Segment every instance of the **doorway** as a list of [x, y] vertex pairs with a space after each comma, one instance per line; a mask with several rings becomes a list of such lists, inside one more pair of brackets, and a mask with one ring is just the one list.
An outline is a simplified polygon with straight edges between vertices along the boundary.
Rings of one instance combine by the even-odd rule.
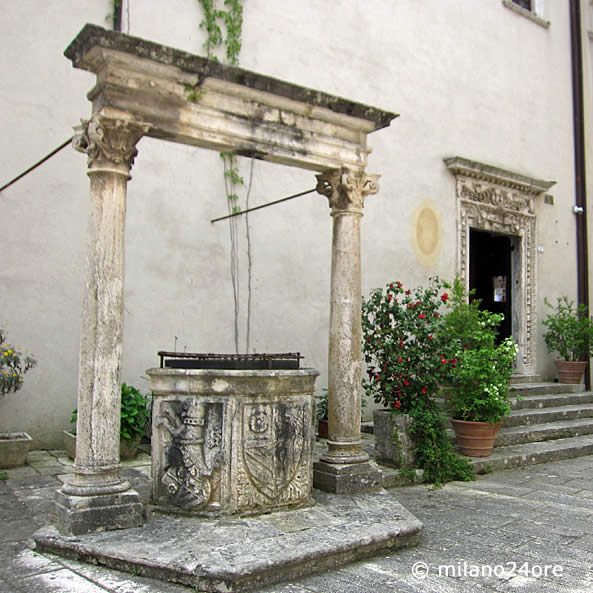
[[480, 308], [495, 313], [502, 313], [504, 318], [499, 327], [498, 342], [512, 335], [513, 331], [513, 302], [512, 254], [514, 250], [513, 237], [507, 235], [494, 233], [470, 228], [469, 271], [469, 288], [474, 291], [473, 298], [481, 301]]

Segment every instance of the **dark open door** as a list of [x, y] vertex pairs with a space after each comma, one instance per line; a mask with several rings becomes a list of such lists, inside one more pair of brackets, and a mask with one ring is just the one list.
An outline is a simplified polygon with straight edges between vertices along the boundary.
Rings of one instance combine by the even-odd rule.
[[475, 290], [474, 297], [481, 300], [481, 308], [496, 313], [504, 313], [504, 319], [499, 328], [499, 341], [512, 335], [512, 301], [511, 254], [512, 248], [511, 237], [477, 230], [470, 229], [470, 277], [469, 281], [470, 289]]

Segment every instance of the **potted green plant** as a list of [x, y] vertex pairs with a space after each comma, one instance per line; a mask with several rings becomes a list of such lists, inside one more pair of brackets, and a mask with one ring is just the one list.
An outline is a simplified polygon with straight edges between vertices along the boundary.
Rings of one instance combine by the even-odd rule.
[[576, 307], [574, 303], [564, 296], [558, 297], [555, 307], [545, 298], [545, 305], [553, 311], [542, 321], [545, 328], [544, 339], [549, 353], [557, 352], [561, 358], [555, 361], [560, 383], [571, 384], [576, 384], [580, 383], [590, 355], [591, 343], [593, 336], [593, 326], [586, 307], [583, 303]]
[[[133, 459], [137, 454], [139, 445], [150, 416], [148, 398], [142, 394], [139, 390], [132, 386], [122, 383], [121, 388], [120, 438], [120, 459]], [[73, 432], [64, 431], [64, 443], [68, 456], [74, 459], [76, 454], [75, 447], [75, 428]], [[74, 410], [70, 421], [75, 424], [77, 419], [77, 410]]]
[[[17, 348], [7, 342], [5, 331], [0, 328], [0, 397], [19, 391], [22, 387], [24, 375], [36, 365], [36, 360], [30, 355], [21, 353]], [[15, 433], [0, 433], [0, 468], [16, 467], [24, 465], [32, 440], [31, 436], [24, 432]]]
[[474, 457], [487, 457], [491, 452], [504, 417], [510, 414], [509, 387], [518, 348], [510, 336], [497, 344], [497, 329], [504, 316], [480, 309], [478, 300], [469, 301], [469, 296], [460, 280], [456, 279], [451, 289], [451, 297], [449, 301], [449, 311], [445, 317], [438, 337], [443, 344], [442, 363], [446, 379], [446, 400], [452, 417], [451, 421], [459, 449], [463, 454]]

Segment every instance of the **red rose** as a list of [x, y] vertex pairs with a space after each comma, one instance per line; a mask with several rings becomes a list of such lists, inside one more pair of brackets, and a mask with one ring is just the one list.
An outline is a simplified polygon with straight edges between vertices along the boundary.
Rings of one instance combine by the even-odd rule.
[[439, 318], [440, 313], [439, 315], [439, 313], [435, 313], [435, 318]]
[[404, 385], [407, 386], [411, 385], [410, 384], [408, 380], [406, 378], [404, 381]]
[[403, 359], [402, 357], [398, 357], [397, 361], [400, 362], [404, 361], [403, 360]]
[[430, 335], [429, 334], [428, 339], [433, 339], [433, 337], [434, 336]]
[[446, 302], [447, 301], [449, 297], [448, 293], [444, 293], [441, 297], [441, 301], [444, 302]]
[[442, 364], [447, 364], [448, 361], [447, 360], [443, 358], [442, 360]]
[[388, 300], [390, 301], [392, 300], [392, 296], [390, 293], [388, 296]]
[[396, 408], [400, 408], [401, 406], [401, 405], [400, 401], [396, 401], [394, 405], [395, 405]]
[[404, 285], [401, 282], [397, 281], [396, 284], [397, 287], [400, 288]]
[[421, 391], [422, 391], [423, 394], [426, 394], [427, 392], [428, 391], [426, 386], [424, 387], [423, 387]]
[[420, 319], [423, 319], [427, 316], [425, 314], [421, 314], [418, 316]]

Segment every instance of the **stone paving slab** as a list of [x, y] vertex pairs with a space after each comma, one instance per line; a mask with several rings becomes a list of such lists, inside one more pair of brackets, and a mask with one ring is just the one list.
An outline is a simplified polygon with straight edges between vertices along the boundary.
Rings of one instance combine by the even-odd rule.
[[375, 493], [352, 495], [332, 495], [315, 491], [315, 507], [253, 517], [212, 519], [186, 518], [155, 515], [141, 528], [75, 537], [61, 536], [53, 526], [43, 528], [34, 535], [38, 550], [92, 562], [125, 571], [185, 584], [210, 592], [245, 591], [282, 580], [288, 580], [335, 567], [375, 554], [418, 543], [422, 524], [390, 494], [383, 490]]
[[[490, 473], [472, 482], [455, 482], [438, 489], [423, 485], [393, 489], [388, 493], [424, 524], [420, 543], [415, 547], [381, 552], [369, 558], [313, 575], [307, 574], [278, 584], [259, 586], [257, 593], [589, 593], [593, 590], [593, 465], [593, 455]], [[191, 593], [195, 588], [158, 580], [133, 572], [126, 573], [29, 549], [32, 534], [50, 519], [34, 512], [44, 496], [50, 505], [52, 490], [61, 484], [55, 476], [44, 476], [34, 472], [34, 476], [0, 481], [0, 507], [9, 512], [1, 518], [4, 538], [0, 543], [0, 593]], [[511, 571], [508, 562], [517, 564], [528, 562], [530, 569], [551, 565], [563, 567], [561, 576], [526, 575]], [[228, 538], [220, 541], [230, 551], [245, 551], [252, 543], [244, 537], [248, 527], [240, 524], [234, 532], [235, 544], [229, 530]], [[498, 575], [445, 574], [453, 568], [461, 567], [464, 560], [470, 566], [501, 567]], [[265, 528], [292, 534], [300, 532], [296, 514], [292, 520], [278, 523], [274, 515], [267, 515]], [[126, 468], [126, 477], [147, 493], [146, 467]], [[305, 528], [324, 521], [319, 506], [301, 524]], [[170, 537], [164, 553], [174, 556], [179, 541]], [[426, 567], [426, 574], [414, 572], [418, 565]], [[18, 522], [18, 530], [13, 530], [7, 519]], [[261, 536], [262, 531], [251, 530], [252, 538]], [[326, 516], [326, 525], [333, 525]], [[113, 546], [118, 544], [114, 534]]]

